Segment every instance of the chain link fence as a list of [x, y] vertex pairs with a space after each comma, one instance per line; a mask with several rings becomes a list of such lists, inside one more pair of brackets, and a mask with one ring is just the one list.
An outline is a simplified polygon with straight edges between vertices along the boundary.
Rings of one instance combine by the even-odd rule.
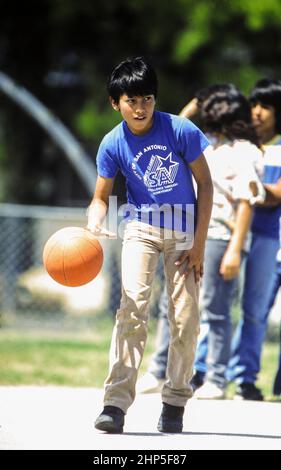
[[[52, 233], [66, 226], [85, 226], [86, 222], [85, 209], [61, 207], [26, 206], [10, 204], [0, 204], [0, 310], [2, 327], [19, 327], [23, 325], [42, 328], [51, 326], [56, 328], [70, 326], [85, 325], [96, 314], [107, 314], [113, 316], [119, 306], [121, 289], [120, 284], [120, 264], [122, 240], [101, 240], [104, 252], [104, 264], [102, 270], [96, 279], [83, 286], [74, 288], [62, 286], [54, 281], [46, 272], [42, 263], [42, 254], [44, 245]], [[154, 285], [151, 306], [151, 314], [156, 317], [158, 300], [163, 287], [162, 266], [160, 261]]]

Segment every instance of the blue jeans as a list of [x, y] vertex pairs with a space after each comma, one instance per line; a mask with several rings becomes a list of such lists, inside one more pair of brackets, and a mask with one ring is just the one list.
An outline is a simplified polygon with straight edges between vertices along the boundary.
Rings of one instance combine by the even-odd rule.
[[219, 272], [222, 260], [228, 245], [228, 241], [208, 239], [206, 243], [204, 271], [202, 286], [202, 296], [201, 305], [202, 309], [201, 318], [201, 323], [203, 328], [207, 326], [206, 331], [208, 340], [206, 344], [197, 349], [197, 362], [194, 366], [197, 370], [199, 358], [199, 351], [202, 355], [202, 348], [207, 347], [207, 355], [206, 364], [207, 366], [206, 379], [223, 388], [226, 384], [226, 369], [230, 356], [232, 323], [231, 325], [231, 310], [232, 304], [238, 289], [238, 278], [226, 281]]
[[[268, 310], [268, 315], [275, 301], [278, 292], [281, 285], [281, 263], [278, 263], [276, 272], [275, 272], [273, 288], [272, 294]], [[277, 371], [274, 379], [273, 388], [273, 394], [277, 395], [281, 395], [281, 327], [280, 329], [280, 349], [278, 365]]]
[[[207, 240], [206, 245], [203, 284], [201, 333], [199, 334], [204, 338], [201, 342], [199, 337], [199, 348], [197, 348], [195, 366], [196, 371], [202, 372], [202, 376], [206, 371], [205, 357], [208, 350], [207, 363], [208, 372], [207, 379], [222, 387], [225, 387], [225, 371], [230, 355], [231, 333], [231, 322], [230, 313], [232, 304], [237, 288], [238, 281], [236, 279], [229, 281], [225, 281], [219, 273], [220, 264], [228, 244], [228, 241], [216, 240]], [[154, 374], [157, 378], [165, 378], [169, 341], [169, 326], [167, 316], [167, 310], [168, 298], [164, 290], [160, 299], [159, 308], [160, 312], [157, 333], [157, 342], [156, 351], [153, 356], [148, 370]]]
[[200, 375], [202, 379], [204, 378], [207, 371], [207, 366], [206, 362], [208, 351], [208, 337], [209, 327], [208, 322], [201, 319], [200, 326], [200, 333], [198, 337], [197, 349], [196, 351], [194, 367], [196, 373]]
[[246, 262], [245, 279], [242, 302], [242, 312], [243, 316], [239, 323], [233, 339], [233, 354], [230, 361], [227, 375], [230, 380], [234, 380], [238, 383], [253, 383], [257, 380], [257, 375], [260, 369], [260, 363], [261, 351], [266, 331], [268, 314], [274, 285], [274, 275], [276, 271], [276, 256], [280, 241], [257, 234], [253, 234], [252, 242], [249, 254]]
[[[201, 318], [200, 329], [200, 333], [198, 339], [195, 361], [195, 372], [203, 378], [207, 371], [207, 366], [206, 362], [208, 351], [208, 344], [209, 324], [206, 318], [205, 319]], [[240, 290], [241, 292], [241, 286], [243, 286], [244, 281], [245, 261], [246, 257], [244, 252], [242, 257], [239, 278], [237, 282], [237, 298], [235, 295], [235, 301], [240, 303], [241, 299]], [[231, 302], [231, 304], [233, 299], [232, 297]]]

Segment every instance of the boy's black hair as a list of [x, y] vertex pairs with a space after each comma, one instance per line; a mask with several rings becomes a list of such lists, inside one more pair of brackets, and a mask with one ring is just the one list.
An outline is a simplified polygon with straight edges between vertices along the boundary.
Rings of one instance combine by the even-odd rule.
[[129, 97], [150, 95], [153, 94], [155, 98], [157, 97], [158, 83], [157, 76], [151, 64], [143, 57], [136, 57], [132, 58], [129, 58], [123, 61], [113, 69], [107, 83], [107, 90], [110, 97], [118, 104], [120, 97], [124, 94], [128, 95]]
[[252, 106], [259, 102], [262, 105], [270, 106], [274, 107], [276, 124], [275, 127], [275, 132], [281, 133], [281, 80], [265, 78], [258, 81], [253, 88], [250, 94], [249, 99]]
[[205, 131], [212, 133], [217, 133], [223, 135], [231, 141], [238, 139], [247, 139], [259, 147], [259, 141], [252, 123], [250, 103], [244, 95], [236, 89], [235, 92], [224, 92], [220, 91], [212, 93], [202, 104], [201, 111], [201, 116]]

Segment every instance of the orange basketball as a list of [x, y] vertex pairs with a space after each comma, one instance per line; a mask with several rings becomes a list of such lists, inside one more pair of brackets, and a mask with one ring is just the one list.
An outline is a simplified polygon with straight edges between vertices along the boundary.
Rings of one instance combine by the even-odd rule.
[[63, 285], [73, 287], [84, 285], [95, 278], [100, 271], [103, 263], [103, 251], [100, 243], [89, 230], [79, 227], [69, 227], [58, 230], [48, 240], [45, 245], [43, 253], [43, 263], [48, 273], [54, 280]]

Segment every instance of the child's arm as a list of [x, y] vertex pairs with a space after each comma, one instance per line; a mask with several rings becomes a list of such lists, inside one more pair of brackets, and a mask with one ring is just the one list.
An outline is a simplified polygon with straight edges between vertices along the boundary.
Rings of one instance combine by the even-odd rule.
[[193, 98], [191, 101], [186, 104], [179, 114], [179, 116], [187, 118], [189, 118], [198, 113], [199, 109], [198, 104], [198, 100], [197, 98]]
[[106, 178], [98, 176], [94, 195], [91, 203], [88, 209], [88, 221], [87, 228], [96, 235], [115, 236], [113, 233], [108, 231], [102, 227], [102, 225], [107, 213], [109, 201], [109, 197], [112, 193], [114, 182], [114, 178]]
[[[254, 205], [261, 206], [275, 206], [281, 203], [281, 178], [274, 184], [264, 184], [265, 193], [265, 197], [264, 201], [259, 202], [254, 202], [253, 206]], [[256, 196], [256, 183], [253, 181], [251, 181], [249, 186], [253, 196]]]
[[277, 205], [281, 203], [281, 178], [274, 184], [266, 184], [264, 185], [266, 192], [266, 198], [264, 204], [265, 205]]
[[223, 257], [222, 262], [220, 268], [220, 273], [226, 281], [234, 278], [238, 276], [241, 262], [241, 252], [243, 248], [246, 236], [248, 232], [252, 216], [252, 208], [247, 200], [241, 200], [238, 206], [236, 214], [236, 218], [235, 223], [230, 241]]
[[212, 219], [220, 223], [225, 226], [226, 226], [232, 233], [235, 227], [236, 222], [233, 220], [229, 220], [221, 218], [217, 218]]
[[190, 167], [195, 180], [197, 184], [197, 221], [195, 230], [193, 247], [189, 250], [185, 251], [176, 263], [178, 265], [182, 264], [184, 261], [188, 261], [188, 264], [183, 276], [186, 276], [194, 269], [196, 283], [197, 281], [198, 283], [203, 274], [203, 266], [205, 242], [206, 240], [211, 212], [212, 208], [213, 186], [210, 173], [204, 154], [201, 154], [195, 161], [189, 164]]

